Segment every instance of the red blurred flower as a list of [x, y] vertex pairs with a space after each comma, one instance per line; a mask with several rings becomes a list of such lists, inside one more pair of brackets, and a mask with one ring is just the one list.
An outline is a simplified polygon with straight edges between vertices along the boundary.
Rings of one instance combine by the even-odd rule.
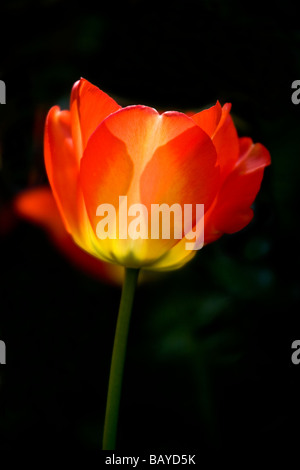
[[55, 245], [73, 264], [82, 269], [89, 274], [104, 281], [121, 284], [123, 277], [123, 270], [118, 266], [104, 262], [91, 256], [76, 245], [66, 230], [64, 226], [50, 188], [46, 186], [43, 187], [26, 190], [16, 196], [13, 202], [13, 206], [16, 213], [21, 217], [31, 222], [40, 226], [46, 230]]
[[[270, 165], [270, 155], [266, 148], [248, 138], [239, 139], [230, 114], [230, 104], [216, 105], [192, 116], [177, 112], [168, 112], [160, 114], [152, 108], [140, 105], [121, 108], [114, 100], [87, 81], [82, 79], [73, 86], [69, 111], [61, 111], [57, 105], [49, 111], [46, 122], [45, 135], [45, 162], [48, 176], [57, 205], [67, 230], [79, 246], [97, 258], [129, 267], [141, 267], [156, 270], [166, 270], [180, 267], [195, 255], [196, 250], [185, 250], [185, 238], [179, 240], [172, 237], [168, 239], [111, 239], [99, 240], [96, 235], [96, 228], [99, 218], [96, 213], [99, 204], [110, 204], [119, 210], [119, 195], [127, 195], [128, 205], [140, 203], [149, 208], [153, 204], [181, 204], [204, 204], [204, 242], [208, 243], [215, 240], [224, 233], [231, 233], [239, 230], [249, 223], [253, 215], [251, 206], [259, 190], [265, 166]], [[193, 218], [193, 226], [200, 221]]]

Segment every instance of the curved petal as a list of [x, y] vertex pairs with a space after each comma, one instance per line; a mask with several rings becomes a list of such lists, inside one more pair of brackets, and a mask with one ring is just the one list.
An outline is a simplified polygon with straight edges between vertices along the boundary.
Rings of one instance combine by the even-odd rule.
[[133, 106], [122, 109], [111, 115], [101, 123], [91, 137], [85, 150], [81, 165], [81, 182], [90, 219], [94, 220], [97, 206], [102, 203], [109, 203], [118, 206], [118, 199], [120, 195], [127, 195], [129, 204], [140, 202], [140, 177], [147, 163], [151, 159], [156, 148], [191, 127], [196, 127], [190, 119], [179, 113], [167, 113], [161, 116], [154, 109], [143, 106]]
[[45, 128], [44, 145], [45, 165], [51, 187], [65, 225], [68, 232], [71, 233], [79, 234], [80, 230], [78, 221], [77, 194], [77, 186], [79, 167], [74, 151], [71, 133], [71, 120], [69, 111], [62, 111], [56, 106], [51, 108], [47, 116]]
[[215, 147], [217, 152], [218, 157], [218, 161], [220, 165], [221, 177], [224, 180], [229, 172], [230, 172], [237, 161], [239, 156], [239, 140], [236, 129], [234, 125], [233, 121], [229, 113], [231, 108], [231, 104], [227, 103], [222, 107], [222, 115], [220, 121], [214, 134], [212, 138]]
[[80, 159], [90, 136], [96, 128], [107, 116], [121, 108], [114, 100], [101, 90], [86, 80], [82, 78], [75, 83], [72, 89], [70, 104], [72, 125], [72, 134], [77, 158]]
[[[114, 205], [117, 214], [119, 210], [119, 196], [127, 196], [128, 207], [133, 204], [142, 203], [149, 210], [149, 205], [164, 202], [170, 205], [174, 203], [187, 204], [196, 202], [210, 204], [218, 183], [218, 170], [215, 166], [216, 160], [215, 148], [207, 135], [189, 118], [182, 113], [171, 112], [160, 115], [154, 109], [142, 106], [132, 106], [121, 110], [111, 115], [100, 124], [89, 140], [81, 164], [80, 179], [87, 209], [92, 226], [95, 232], [99, 219], [96, 214], [97, 208], [102, 203]], [[115, 259], [134, 259], [133, 263], [139, 263], [142, 258], [144, 266], [152, 262], [171, 246], [178, 242], [177, 240], [151, 240], [149, 236], [147, 240], [117, 240], [106, 245]], [[118, 232], [118, 219], [116, 223]]]
[[155, 271], [165, 271], [174, 270], [178, 269], [184, 265], [193, 258], [196, 254], [198, 250], [186, 250], [185, 245], [187, 241], [185, 237], [178, 243], [167, 251], [165, 251], [163, 255], [148, 266], [143, 267], [147, 270], [147, 269]]
[[90, 138], [81, 161], [80, 176], [80, 182], [83, 193], [88, 215], [94, 228], [96, 227], [98, 220], [96, 213], [97, 207], [101, 204], [111, 204], [114, 208], [118, 208], [119, 204], [119, 196], [126, 195], [130, 186], [134, 170], [132, 161], [127, 151], [126, 145], [109, 131], [105, 125], [101, 124]]
[[211, 141], [201, 129], [195, 126], [182, 133], [165, 144], [158, 147], [154, 153], [152, 158], [147, 164], [140, 178], [140, 187], [141, 201], [148, 206], [151, 204], [159, 204], [163, 202], [171, 205], [175, 203], [184, 204], [204, 204], [208, 208], [212, 201], [218, 188], [219, 176], [219, 172], [216, 166], [216, 152]]
[[267, 149], [261, 144], [253, 144], [252, 140], [247, 138], [242, 138], [240, 141], [240, 151], [241, 155], [235, 166], [233, 172], [228, 175], [219, 193], [213, 206], [205, 217], [205, 243], [209, 243], [215, 240], [224, 233], [233, 233], [243, 228], [249, 223], [253, 216], [253, 212], [251, 206], [259, 190], [263, 176], [264, 168], [270, 164], [270, 155]]
[[82, 194], [79, 185], [79, 162], [76, 157], [71, 134], [70, 111], [60, 111], [58, 106], [51, 108], [47, 116], [45, 128], [44, 145], [45, 164], [49, 180], [53, 194], [66, 229], [80, 247], [96, 256], [100, 256], [96, 252], [94, 246], [95, 237], [90, 227], [90, 223], [87, 216]]
[[218, 100], [216, 105], [202, 111], [191, 116], [191, 117], [195, 123], [211, 137], [213, 136], [217, 128], [221, 118], [222, 114], [222, 109]]
[[262, 169], [271, 164], [271, 160], [269, 151], [260, 143], [254, 144], [251, 138], [239, 138], [240, 150], [240, 156], [236, 165], [236, 166], [241, 174], [248, 174], [261, 168]]
[[[153, 204], [159, 205], [167, 203], [167, 210], [165, 214], [170, 222], [170, 239], [149, 240], [149, 251], [157, 258], [179, 241], [174, 238], [175, 230], [180, 232], [183, 237], [185, 205], [190, 205], [192, 210], [191, 228], [196, 225], [196, 204], [204, 204], [204, 211], [208, 210], [219, 187], [219, 168], [215, 166], [216, 162], [216, 154], [215, 149], [210, 139], [201, 129], [196, 126], [187, 130], [164, 145], [157, 148], [152, 158], [148, 163], [140, 179], [140, 186], [141, 200], [150, 213]], [[153, 224], [149, 223], [149, 230], [161, 231], [162, 227], [155, 227], [159, 222], [156, 217]], [[170, 217], [169, 210], [174, 205], [179, 205], [177, 215]]]
[[[200, 130], [190, 118], [183, 114], [178, 112], [167, 112], [160, 115], [155, 109], [140, 105], [127, 107], [108, 117], [103, 123], [112, 134], [126, 144], [127, 151], [134, 165], [134, 172], [129, 194], [128, 195], [129, 203], [133, 203], [140, 202], [140, 178], [149, 161], [153, 158], [155, 151], [166, 144], [190, 129], [194, 129], [194, 133], [198, 131], [197, 135], [204, 139], [209, 140], [202, 130]], [[187, 140], [182, 139], [182, 146], [189, 144]], [[176, 146], [173, 145], [173, 151]]]
[[208, 109], [202, 111], [192, 116], [193, 121], [198, 125], [211, 137], [216, 149], [220, 166], [221, 177], [223, 180], [235, 164], [238, 158], [239, 152], [239, 142], [237, 133], [234, 124], [230, 115], [231, 104], [227, 103], [221, 108], [220, 103], [217, 101], [216, 105]]

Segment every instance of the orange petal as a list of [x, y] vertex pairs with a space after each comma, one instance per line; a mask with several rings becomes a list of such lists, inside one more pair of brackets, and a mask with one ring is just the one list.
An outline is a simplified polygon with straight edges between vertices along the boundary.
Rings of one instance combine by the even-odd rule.
[[126, 195], [132, 179], [133, 171], [133, 164], [128, 154], [125, 144], [111, 133], [103, 122], [90, 138], [81, 161], [80, 178], [80, 182], [84, 197], [87, 212], [91, 222], [93, 230], [96, 231], [96, 227], [99, 219], [96, 215], [97, 207], [101, 204], [112, 204], [116, 210], [119, 205], [119, 196]]
[[[175, 112], [166, 113], [160, 116], [155, 109], [142, 106], [132, 106], [121, 110], [111, 115], [100, 124], [88, 142], [81, 164], [81, 184], [89, 216], [94, 230], [99, 220], [96, 215], [97, 206], [106, 202], [118, 209], [120, 195], [128, 195], [128, 205], [141, 202], [146, 205], [165, 202], [170, 205], [174, 203], [203, 203], [209, 205], [214, 195], [218, 179], [218, 171], [215, 167], [216, 159], [215, 149], [209, 137], [189, 118], [183, 114]], [[165, 241], [160, 245], [158, 252], [154, 247], [156, 240], [148, 240], [138, 243], [130, 244], [138, 259], [137, 251], [147, 257], [142, 261], [145, 265], [160, 256], [165, 248]], [[166, 244], [174, 244], [174, 239], [166, 241]], [[149, 249], [145, 250], [145, 244]]]
[[85, 148], [89, 138], [96, 128], [107, 116], [121, 108], [114, 100], [105, 93], [85, 79], [82, 78], [75, 83], [72, 89], [70, 106], [72, 118], [72, 131], [73, 141], [75, 142], [76, 152], [80, 159], [82, 156], [82, 152]]
[[154, 109], [143, 106], [132, 106], [122, 109], [105, 119], [90, 138], [82, 160], [81, 169], [81, 181], [90, 218], [94, 219], [97, 206], [102, 203], [109, 203], [118, 206], [118, 195], [127, 195], [130, 186], [129, 203], [140, 203], [140, 177], [146, 165], [153, 155], [157, 147], [167, 142], [192, 127], [196, 128], [192, 120], [180, 113], [166, 113], [161, 116]]
[[219, 173], [215, 166], [216, 162], [216, 153], [211, 141], [203, 131], [195, 125], [182, 133], [165, 144], [157, 148], [153, 156], [146, 166], [140, 178], [140, 185], [141, 201], [147, 205], [165, 202], [170, 205], [174, 203], [185, 204], [204, 204], [208, 209], [215, 195], [218, 185], [218, 179]]
[[261, 144], [253, 144], [251, 139], [242, 138], [240, 142], [241, 155], [233, 171], [227, 177], [218, 195], [214, 206], [205, 217], [205, 244], [213, 241], [224, 233], [233, 233], [243, 228], [249, 223], [253, 216], [253, 212], [251, 206], [259, 190], [263, 176], [264, 168], [270, 164], [270, 155], [267, 149]]
[[217, 128], [221, 118], [222, 114], [222, 109], [218, 100], [216, 104], [211, 107], [191, 116], [195, 123], [211, 137], [213, 136]]
[[59, 107], [56, 106], [51, 108], [47, 116], [45, 130], [44, 144], [45, 164], [50, 184], [57, 204], [66, 227], [70, 234], [79, 234], [78, 208], [77, 206], [78, 194], [77, 186], [79, 166], [74, 152], [71, 134], [70, 111], [60, 111]]
[[174, 225], [184, 226], [183, 222], [184, 204], [191, 204], [193, 217], [192, 226], [196, 225], [196, 204], [204, 204], [204, 212], [208, 209], [214, 198], [219, 184], [219, 168], [215, 168], [216, 154], [214, 146], [208, 136], [196, 126], [187, 130], [164, 145], [157, 148], [152, 158], [148, 163], [141, 177], [140, 185], [141, 199], [150, 213], [152, 204], [166, 204], [170, 207], [174, 204], [180, 204], [182, 216], [180, 220], [171, 219], [171, 240], [151, 240], [152, 252], [156, 244], [155, 251], [159, 254], [179, 241], [174, 239]]
[[[186, 131], [193, 128], [198, 137], [209, 140], [207, 136], [195, 124], [192, 120], [182, 113], [176, 112], [167, 112], [161, 115], [155, 110], [151, 108], [143, 106], [133, 106], [122, 109], [105, 120], [105, 125], [113, 135], [125, 143], [129, 155], [134, 165], [134, 173], [128, 196], [130, 204], [140, 202], [140, 178], [148, 163], [152, 158], [156, 150], [181, 135]], [[184, 146], [192, 140], [191, 134], [188, 135], [191, 137], [181, 138], [182, 147], [178, 151], [179, 154], [184, 152]], [[176, 146], [172, 144], [172, 151], [176, 151]]]
[[226, 175], [230, 172], [238, 159], [239, 153], [239, 140], [235, 126], [229, 113], [230, 111], [231, 105], [228, 103], [223, 106], [222, 110], [222, 114], [221, 118], [214, 135], [212, 139], [216, 149], [218, 157], [218, 161], [220, 165], [221, 177], [223, 179], [225, 179]]
[[238, 158], [239, 145], [237, 132], [231, 117], [229, 114], [231, 107], [231, 103], [226, 103], [221, 109], [221, 107], [218, 101], [216, 105], [206, 110], [200, 112], [192, 116], [192, 118], [212, 139], [216, 149], [220, 166], [221, 176], [223, 180], [235, 164]]
[[240, 173], [250, 173], [266, 166], [270, 165], [271, 162], [270, 153], [261, 143], [253, 144], [252, 139], [244, 137], [239, 139], [240, 147], [240, 156], [238, 161], [236, 165], [239, 169]]
[[188, 129], [195, 126], [192, 120], [182, 113], [176, 112], [167, 112], [160, 115], [155, 109], [140, 105], [125, 107], [105, 120], [105, 124], [112, 134], [124, 142], [139, 174], [146, 164], [152, 157], [155, 150], [158, 146], [163, 145]]

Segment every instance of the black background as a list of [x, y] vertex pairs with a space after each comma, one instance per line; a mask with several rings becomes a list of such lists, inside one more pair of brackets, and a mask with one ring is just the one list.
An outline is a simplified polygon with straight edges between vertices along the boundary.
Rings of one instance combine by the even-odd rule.
[[261, 190], [254, 205], [255, 217], [247, 228], [204, 248], [193, 261], [179, 271], [169, 273], [139, 287], [136, 297], [129, 340], [118, 435], [118, 448], [125, 452], [129, 449], [145, 451], [196, 449], [201, 455], [204, 451], [244, 449], [254, 454], [261, 449], [294, 448], [298, 440], [300, 367], [291, 363], [291, 343], [300, 337], [299, 306], [299, 186], [300, 154], [299, 123], [300, 107], [291, 102], [291, 83], [300, 77], [300, 29], [292, 2], [264, 7], [263, 2], [248, 5], [236, 0], [152, 2], [130, 1], [90, 4], [55, 0], [38, 2], [12, 1], [2, 3], [0, 42], [0, 78], [6, 82], [7, 103], [0, 107], [0, 179], [1, 229], [0, 337], [7, 345], [7, 365], [0, 366], [0, 449], [17, 449], [20, 444], [95, 450], [100, 449], [111, 351], [121, 287], [102, 283], [73, 268], [51, 244], [46, 234], [36, 227], [14, 217], [10, 211], [12, 199], [23, 189], [46, 183], [42, 147], [44, 118], [49, 108], [56, 103], [67, 109], [71, 85], [82, 76], [113, 96], [121, 104], [145, 104], [162, 109], [197, 109], [214, 104], [216, 100], [233, 103], [232, 113], [240, 136], [246, 135], [265, 145], [271, 151], [272, 165], [266, 171]]

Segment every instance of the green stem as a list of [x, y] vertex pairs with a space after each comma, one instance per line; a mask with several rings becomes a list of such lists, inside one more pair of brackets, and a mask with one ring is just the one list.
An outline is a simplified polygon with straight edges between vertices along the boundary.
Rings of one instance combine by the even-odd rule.
[[109, 380], [103, 438], [103, 450], [115, 450], [117, 429], [121, 392], [124, 365], [125, 359], [127, 340], [134, 295], [138, 277], [139, 269], [125, 268], [125, 277], [122, 292], [116, 329]]

